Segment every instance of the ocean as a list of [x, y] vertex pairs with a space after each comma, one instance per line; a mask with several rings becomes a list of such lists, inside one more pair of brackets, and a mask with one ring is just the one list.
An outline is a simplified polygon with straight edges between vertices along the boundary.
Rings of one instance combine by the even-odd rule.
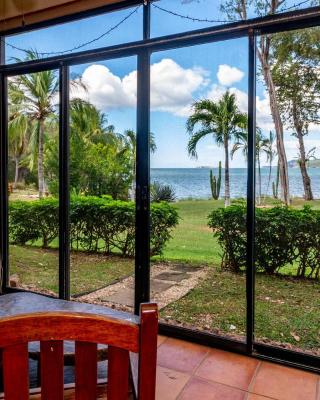
[[[177, 199], [206, 199], [211, 198], [210, 182], [209, 180], [210, 168], [151, 168], [151, 182], [157, 181], [163, 184], [170, 185], [174, 189]], [[246, 198], [247, 169], [243, 168], [230, 168], [230, 184], [231, 198]], [[290, 196], [295, 197], [303, 197], [303, 187], [301, 175], [299, 168], [289, 168]], [[276, 171], [276, 167], [272, 167], [271, 183], [267, 191], [269, 171], [269, 168], [261, 168], [262, 194], [264, 194], [272, 196], [272, 181], [275, 181]], [[311, 180], [314, 198], [320, 198], [320, 168], [309, 168], [309, 173]], [[220, 196], [222, 199], [224, 194], [224, 170], [222, 170], [222, 182]], [[213, 168], [213, 173], [217, 176], [218, 172], [218, 168]]]

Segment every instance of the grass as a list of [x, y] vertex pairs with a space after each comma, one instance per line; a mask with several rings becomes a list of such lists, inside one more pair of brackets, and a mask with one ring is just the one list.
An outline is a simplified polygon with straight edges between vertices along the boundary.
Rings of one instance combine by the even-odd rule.
[[[243, 336], [245, 331], [245, 276], [220, 271], [221, 250], [211, 231], [207, 226], [207, 216], [214, 208], [223, 207], [223, 200], [186, 200], [175, 203], [180, 216], [180, 223], [175, 229], [161, 259], [208, 266], [209, 272], [207, 278], [184, 297], [168, 306], [162, 312], [162, 318], [203, 329], [225, 333], [239, 337]], [[306, 350], [319, 351], [320, 331], [320, 316], [319, 312], [320, 300], [320, 283], [288, 277], [257, 275], [256, 286], [256, 337], [266, 342], [271, 341], [285, 343]], [[115, 256], [109, 257], [99, 254], [90, 254], [73, 251], [71, 261], [71, 290], [73, 295], [97, 289], [133, 273], [134, 261]], [[11, 273], [17, 274], [22, 284], [35, 288], [39, 288], [57, 293], [58, 250], [44, 250], [39, 248], [10, 246], [10, 261]], [[306, 202], [294, 198], [293, 207], [302, 207]], [[320, 200], [307, 203], [316, 208], [320, 208]], [[266, 206], [273, 206], [275, 202], [269, 200]], [[290, 274], [290, 265], [286, 271]]]
[[[309, 350], [319, 352], [320, 330], [320, 317], [319, 310], [320, 304], [319, 283], [310, 281], [257, 274], [256, 283], [256, 318], [255, 333], [258, 340], [279, 342]], [[167, 306], [161, 313], [162, 318], [198, 328], [239, 337], [244, 337], [246, 312], [245, 297], [245, 275], [237, 275], [227, 272], [221, 272], [212, 267], [205, 280], [181, 299]]]
[[200, 264], [205, 263], [219, 265], [221, 261], [221, 249], [207, 224], [207, 216], [214, 208], [223, 207], [223, 200], [213, 201], [215, 200], [187, 200], [180, 201], [175, 204], [181, 219], [179, 224], [174, 230], [172, 239], [169, 242], [164, 251], [163, 258], [167, 260], [178, 261]]
[[[120, 279], [133, 273], [134, 265], [134, 260], [115, 256], [105, 256], [101, 254], [90, 254], [79, 252], [71, 252], [71, 295], [77, 295], [94, 290], [108, 285]], [[9, 258], [10, 268], [10, 275], [14, 274], [18, 276], [21, 285], [40, 290], [56, 293], [58, 292], [58, 251], [54, 249], [42, 249], [35, 247], [27, 246], [23, 247], [17, 246], [10, 246]]]
[[[221, 261], [221, 249], [211, 230], [207, 225], [207, 218], [210, 212], [217, 208], [225, 206], [223, 200], [183, 200], [175, 204], [181, 219], [179, 224], [173, 233], [173, 237], [166, 246], [163, 256], [165, 260], [179, 261], [191, 263], [204, 263], [220, 265]], [[292, 206], [299, 208], [306, 204], [303, 199], [293, 199]], [[306, 202], [315, 209], [320, 209], [320, 200]], [[266, 206], [274, 206], [276, 202], [272, 199], [267, 199]], [[286, 272], [290, 272], [289, 268]]]

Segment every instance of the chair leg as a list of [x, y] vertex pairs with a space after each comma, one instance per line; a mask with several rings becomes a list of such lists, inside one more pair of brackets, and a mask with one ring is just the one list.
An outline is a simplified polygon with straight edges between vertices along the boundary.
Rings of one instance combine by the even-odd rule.
[[37, 363], [37, 387], [41, 387], [41, 358], [39, 353], [39, 357]]

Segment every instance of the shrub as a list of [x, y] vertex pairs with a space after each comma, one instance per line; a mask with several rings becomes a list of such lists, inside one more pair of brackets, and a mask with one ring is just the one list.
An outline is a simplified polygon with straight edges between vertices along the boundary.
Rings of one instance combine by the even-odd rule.
[[39, 201], [13, 201], [9, 203], [9, 225], [10, 239], [13, 243], [20, 244], [24, 244], [27, 242], [34, 242], [37, 240], [42, 240], [42, 244], [44, 248], [48, 247], [51, 242], [58, 236], [59, 228], [58, 224], [59, 219], [58, 202], [56, 199], [46, 199]]
[[[310, 277], [319, 278], [320, 272], [320, 211], [305, 207], [301, 210], [283, 207], [275, 207], [268, 209], [256, 209], [255, 252], [256, 267], [257, 271], [273, 274], [280, 271], [287, 265], [297, 266], [295, 274], [300, 277]], [[222, 268], [237, 272], [246, 269], [246, 205], [233, 205], [227, 208], [220, 208], [212, 212], [208, 218], [208, 224], [213, 230], [214, 234], [222, 248]]]
[[222, 263], [221, 265], [223, 269], [228, 269], [234, 272], [239, 272], [246, 264], [246, 209], [242, 206], [233, 205], [227, 208], [219, 208], [213, 211], [208, 217], [209, 221], [208, 223], [209, 227], [213, 229], [214, 235], [218, 240], [223, 252], [222, 257]]
[[159, 202], [163, 201], [168, 202], [174, 202], [176, 199], [175, 191], [174, 190], [170, 185], [166, 185], [156, 181], [154, 181], [150, 189], [150, 194], [151, 202]]
[[[71, 198], [70, 211], [70, 239], [72, 248], [87, 251], [102, 251], [106, 253], [119, 252], [124, 256], [133, 256], [135, 245], [135, 203], [126, 201], [114, 200], [107, 196], [101, 198], [95, 197], [76, 196]], [[10, 202], [9, 222], [10, 242], [21, 245], [41, 240], [43, 247], [48, 247], [58, 235], [59, 229], [59, 204], [57, 198], [31, 201], [14, 201]], [[170, 232], [178, 224], [178, 215], [176, 209], [167, 203], [151, 204], [151, 255], [161, 254], [167, 241], [171, 238]]]

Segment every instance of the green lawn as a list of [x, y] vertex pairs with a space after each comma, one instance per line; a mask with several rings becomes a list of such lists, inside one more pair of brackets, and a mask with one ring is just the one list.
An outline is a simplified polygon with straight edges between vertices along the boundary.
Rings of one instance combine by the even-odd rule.
[[[256, 280], [256, 315], [255, 334], [257, 339], [266, 342], [274, 341], [280, 343], [284, 343], [320, 354], [319, 344], [320, 340], [320, 287], [319, 282], [315, 282], [290, 278], [263, 275], [259, 274]], [[219, 334], [227, 334], [238, 338], [244, 337], [245, 329], [246, 308], [245, 297], [246, 293], [245, 286], [245, 276], [233, 274], [228, 272], [222, 272], [212, 268], [203, 282], [182, 298], [166, 307], [161, 313], [162, 319], [203, 330], [209, 330]]]
[[[187, 200], [175, 203], [181, 219], [178, 226], [172, 233], [172, 238], [169, 242], [162, 257], [155, 257], [155, 261], [161, 259], [206, 265], [210, 267], [207, 278], [184, 297], [162, 310], [162, 318], [203, 329], [239, 336], [244, 335], [245, 325], [245, 276], [220, 271], [221, 249], [207, 225], [207, 216], [215, 208], [223, 206], [223, 200]], [[320, 328], [320, 283], [284, 277], [257, 275], [256, 288], [256, 337], [267, 342], [271, 340], [319, 352]], [[89, 254], [73, 251], [71, 263], [71, 289], [73, 295], [97, 289], [133, 273], [134, 260], [114, 256], [105, 256], [101, 254]], [[39, 288], [57, 293], [58, 250], [45, 250], [34, 247], [10, 246], [10, 261], [11, 273], [18, 275], [21, 283], [35, 289]], [[301, 200], [294, 200], [293, 206], [300, 207], [305, 203]], [[320, 200], [309, 203], [316, 208], [320, 208]], [[270, 201], [268, 207], [275, 203]]]
[[178, 202], [175, 205], [181, 218], [179, 224], [175, 229], [173, 233], [173, 237], [169, 242], [164, 251], [163, 258], [169, 260], [182, 261], [190, 263], [207, 263], [220, 265], [221, 257], [221, 249], [208, 226], [207, 225], [207, 216], [214, 208], [223, 207], [223, 200], [213, 201], [215, 200], [187, 200]]
[[[220, 266], [222, 252], [216, 238], [213, 237], [212, 230], [207, 227], [207, 218], [210, 212], [215, 209], [224, 206], [223, 200], [184, 200], [176, 203], [175, 205], [181, 218], [179, 224], [174, 230], [172, 234], [172, 238], [168, 243], [163, 254], [162, 258], [168, 260], [185, 262], [199, 264], [207, 263], [211, 265]], [[316, 209], [320, 209], [320, 200], [311, 201], [306, 203], [303, 199], [294, 199], [291, 206], [300, 208], [307, 204]], [[273, 206], [280, 203], [272, 199], [267, 199], [266, 204], [267, 207]], [[293, 268], [289, 265], [284, 271], [289, 274]]]
[[[176, 260], [199, 264], [208, 264], [212, 267], [205, 281], [181, 299], [165, 308], [161, 314], [164, 319], [175, 321], [202, 329], [226, 333], [230, 335], [243, 336], [245, 329], [245, 277], [218, 270], [221, 262], [221, 250], [211, 231], [206, 226], [208, 214], [215, 208], [223, 206], [223, 201], [203, 200], [195, 201], [179, 201], [176, 205], [181, 218], [180, 223], [173, 233], [173, 237], [166, 247], [163, 258], [169, 260]], [[267, 342], [271, 340], [308, 349], [319, 351], [320, 332], [320, 283], [316, 282], [276, 276], [267, 276], [258, 274], [256, 281], [256, 337]], [[301, 207], [306, 203], [302, 200], [294, 199], [292, 206]], [[320, 200], [307, 203], [316, 208], [320, 208]], [[288, 266], [285, 271], [288, 275], [294, 267]], [[275, 202], [269, 200], [267, 206], [273, 206]]]
[[[71, 252], [71, 291], [72, 295], [76, 295], [101, 288], [133, 273], [134, 267], [134, 260], [115, 256], [105, 256], [101, 254], [90, 254], [79, 252]], [[35, 247], [28, 246], [24, 247], [16, 246], [10, 246], [9, 257], [10, 275], [14, 274], [18, 276], [20, 285], [26, 286], [36, 290], [42, 290], [57, 293], [58, 289], [58, 251], [54, 249], [42, 249]]]

